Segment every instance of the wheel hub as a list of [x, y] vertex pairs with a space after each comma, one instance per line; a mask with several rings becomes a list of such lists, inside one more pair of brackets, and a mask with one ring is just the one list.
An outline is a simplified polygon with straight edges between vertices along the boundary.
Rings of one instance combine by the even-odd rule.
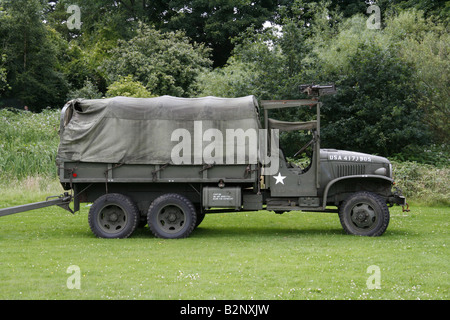
[[123, 210], [119, 207], [115, 205], [110, 205], [103, 208], [100, 212], [98, 217], [99, 225], [105, 232], [111, 233], [115, 233], [119, 230], [125, 227], [127, 222], [126, 216]]
[[169, 212], [168, 217], [167, 215], [167, 220], [172, 223], [176, 221], [177, 220], [177, 216], [176, 213], [172, 212]]
[[369, 205], [365, 203], [363, 203], [355, 206], [352, 211], [352, 220], [355, 225], [356, 226], [360, 228], [368, 228], [372, 226], [375, 222], [375, 218], [376, 216], [373, 208]]
[[167, 232], [176, 232], [182, 229], [184, 222], [185, 217], [183, 212], [178, 206], [168, 205], [161, 210], [158, 214], [158, 219], [160, 227]]
[[110, 214], [109, 217], [109, 221], [114, 222], [116, 222], [118, 220], [118, 216], [117, 213], [114, 212]]
[[364, 222], [368, 217], [369, 216], [368, 213], [364, 212], [360, 212], [362, 211], [356, 213], [355, 219], [360, 222]]

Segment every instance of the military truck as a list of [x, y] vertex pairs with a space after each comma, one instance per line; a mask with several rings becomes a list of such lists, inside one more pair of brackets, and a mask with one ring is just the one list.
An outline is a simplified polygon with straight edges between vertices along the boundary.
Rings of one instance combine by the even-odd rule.
[[[72, 212], [80, 211], [80, 203], [92, 203], [88, 215], [89, 226], [95, 235], [102, 238], [127, 238], [139, 227], [147, 225], [156, 238], [187, 238], [209, 213], [233, 211], [256, 211], [265, 210], [281, 213], [290, 211], [329, 212], [338, 213], [341, 225], [348, 234], [364, 236], [381, 236], [387, 229], [390, 217], [388, 207], [395, 204], [405, 206], [406, 201], [399, 191], [393, 189], [392, 166], [386, 158], [362, 153], [331, 149], [320, 149], [320, 110], [322, 103], [316, 98], [297, 100], [258, 101], [254, 96], [235, 98], [204, 97], [200, 98], [183, 98], [164, 96], [153, 98], [134, 98], [120, 97], [90, 100], [78, 99], [68, 102], [61, 111], [60, 138], [57, 159], [58, 175], [65, 193], [58, 198], [34, 204], [0, 210], [0, 216], [51, 205], [58, 205]], [[279, 145], [279, 134], [284, 131], [300, 131], [309, 133], [310, 140], [291, 157], [286, 157]], [[314, 119], [302, 122], [288, 122], [271, 118], [269, 114], [277, 109], [282, 111], [288, 108], [312, 108], [316, 108]], [[305, 153], [309, 153], [308, 163], [303, 167], [290, 160]], [[325, 87], [306, 86], [308, 93], [329, 90]], [[73, 201], [73, 211], [69, 206]]]

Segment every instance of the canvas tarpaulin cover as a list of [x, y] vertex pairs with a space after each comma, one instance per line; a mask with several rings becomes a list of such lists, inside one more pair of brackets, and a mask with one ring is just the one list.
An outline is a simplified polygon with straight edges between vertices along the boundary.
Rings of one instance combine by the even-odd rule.
[[[103, 99], [78, 99], [68, 102], [62, 112], [60, 130], [60, 142], [58, 152], [58, 161], [92, 162], [134, 164], [162, 164], [171, 163], [171, 156], [172, 150], [180, 141], [171, 141], [172, 133], [177, 129], [185, 129], [191, 134], [192, 146], [195, 139], [203, 139], [195, 135], [198, 131], [194, 132], [194, 123], [201, 126], [202, 131], [212, 128], [219, 130], [224, 136], [227, 129], [258, 130], [260, 126], [258, 112], [258, 105], [254, 96], [249, 96], [238, 98], [220, 98], [214, 97], [192, 98], [181, 98], [166, 96], [153, 98], [137, 98], [119, 97]], [[203, 146], [208, 145], [212, 141], [204, 141]]]

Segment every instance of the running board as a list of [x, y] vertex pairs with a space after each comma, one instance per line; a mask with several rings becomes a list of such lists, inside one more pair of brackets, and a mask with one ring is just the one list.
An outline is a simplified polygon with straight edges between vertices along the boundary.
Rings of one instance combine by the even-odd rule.
[[340, 211], [337, 209], [330, 209], [332, 208], [326, 209], [322, 209], [318, 207], [309, 207], [289, 206], [267, 206], [266, 210], [269, 211], [274, 211], [277, 213], [281, 213], [293, 211], [312, 212], [318, 212], [333, 213], [337, 213]]

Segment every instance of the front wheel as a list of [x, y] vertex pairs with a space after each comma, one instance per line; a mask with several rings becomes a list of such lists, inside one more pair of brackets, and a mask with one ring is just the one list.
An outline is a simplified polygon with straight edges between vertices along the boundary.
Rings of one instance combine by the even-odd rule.
[[380, 236], [384, 233], [388, 226], [390, 217], [388, 208], [385, 201], [376, 194], [368, 192], [359, 192], [349, 196], [342, 204], [339, 209], [339, 216], [341, 224], [345, 231], [349, 234], [364, 236]]

